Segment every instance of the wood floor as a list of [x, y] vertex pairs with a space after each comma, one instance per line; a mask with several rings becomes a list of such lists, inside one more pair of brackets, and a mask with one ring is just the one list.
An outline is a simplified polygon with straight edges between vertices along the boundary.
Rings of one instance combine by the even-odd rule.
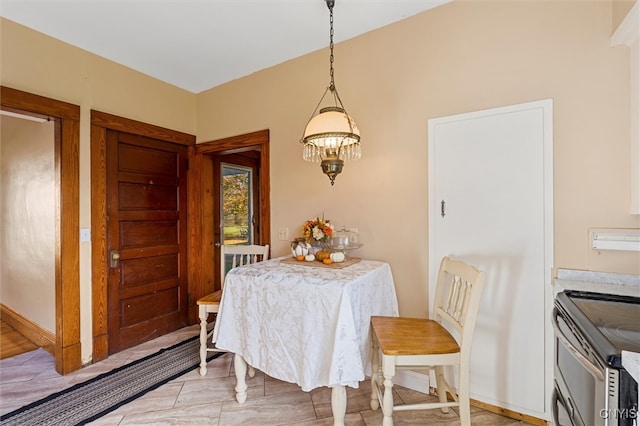
[[0, 320], [0, 359], [4, 359], [37, 349], [39, 347], [23, 336], [4, 321]]

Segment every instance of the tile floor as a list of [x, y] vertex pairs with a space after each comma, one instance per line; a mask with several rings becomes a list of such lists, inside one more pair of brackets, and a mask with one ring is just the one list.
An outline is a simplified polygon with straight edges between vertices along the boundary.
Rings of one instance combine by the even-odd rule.
[[[331, 392], [327, 387], [304, 393], [297, 385], [275, 380], [258, 371], [254, 378], [248, 379], [248, 398], [245, 404], [238, 404], [235, 399], [232, 355], [226, 354], [209, 362], [207, 376], [201, 377], [196, 369], [178, 378], [97, 420], [91, 425], [217, 425], [221, 426], [258, 425], [292, 425], [309, 426], [332, 425]], [[5, 414], [28, 403], [117, 367], [198, 334], [199, 326], [191, 326], [119, 353], [66, 376], [55, 373], [53, 356], [40, 349], [0, 361], [0, 414]], [[361, 425], [365, 426], [380, 425], [382, 418], [381, 411], [370, 411], [370, 383], [364, 380], [358, 389], [347, 388], [348, 401], [346, 421], [347, 426]], [[455, 409], [445, 415], [438, 410], [394, 412], [394, 425], [458, 425], [459, 421]], [[524, 423], [472, 407], [472, 424], [477, 425], [519, 425]], [[425, 400], [433, 397], [398, 386], [394, 388], [396, 404]]]

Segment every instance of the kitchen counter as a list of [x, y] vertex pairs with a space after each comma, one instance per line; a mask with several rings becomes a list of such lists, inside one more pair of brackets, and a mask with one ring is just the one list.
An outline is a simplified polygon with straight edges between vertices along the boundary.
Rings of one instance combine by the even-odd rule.
[[624, 295], [629, 296], [640, 297], [640, 275], [609, 273], [577, 270], [563, 269], [557, 269], [557, 278], [553, 280], [554, 294], [564, 290], [570, 290], [587, 291], [608, 294]]

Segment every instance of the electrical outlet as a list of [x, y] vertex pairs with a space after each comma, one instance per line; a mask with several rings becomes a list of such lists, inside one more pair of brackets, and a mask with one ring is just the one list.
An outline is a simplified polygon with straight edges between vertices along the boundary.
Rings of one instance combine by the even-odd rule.
[[278, 235], [278, 239], [286, 241], [289, 240], [289, 229], [287, 228], [279, 228]]

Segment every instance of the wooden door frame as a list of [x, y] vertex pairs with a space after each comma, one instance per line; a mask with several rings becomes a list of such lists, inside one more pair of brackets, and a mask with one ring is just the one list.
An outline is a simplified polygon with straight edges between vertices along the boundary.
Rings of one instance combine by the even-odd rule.
[[260, 151], [260, 200], [259, 204], [260, 214], [261, 241], [255, 244], [270, 244], [271, 237], [270, 226], [270, 172], [269, 129], [249, 133], [198, 144], [190, 148], [189, 189], [189, 248], [189, 281], [190, 285], [189, 316], [189, 323], [195, 323], [198, 319], [197, 307], [195, 301], [207, 293], [206, 279], [212, 279], [205, 276], [202, 240], [204, 212], [204, 193], [209, 190], [206, 181], [214, 178], [204, 173], [204, 157], [244, 151], [254, 149]]
[[55, 276], [55, 310], [56, 314], [55, 353], [55, 367], [57, 372], [64, 375], [81, 368], [80, 319], [79, 226], [79, 164], [80, 110], [79, 106], [7, 87], [0, 86], [0, 104], [3, 109], [20, 111], [50, 117], [56, 119], [54, 156], [56, 209]]
[[[107, 299], [108, 267], [107, 249], [106, 180], [106, 142], [107, 130], [119, 131], [169, 142], [188, 146], [190, 154], [196, 140], [194, 135], [184, 133], [137, 121], [94, 110], [91, 110], [91, 212], [92, 234], [92, 314], [93, 336], [93, 363], [108, 357], [109, 352], [108, 343]], [[187, 294], [191, 293], [189, 279]], [[189, 172], [186, 179], [189, 187]], [[185, 215], [189, 216], [189, 206]]]

